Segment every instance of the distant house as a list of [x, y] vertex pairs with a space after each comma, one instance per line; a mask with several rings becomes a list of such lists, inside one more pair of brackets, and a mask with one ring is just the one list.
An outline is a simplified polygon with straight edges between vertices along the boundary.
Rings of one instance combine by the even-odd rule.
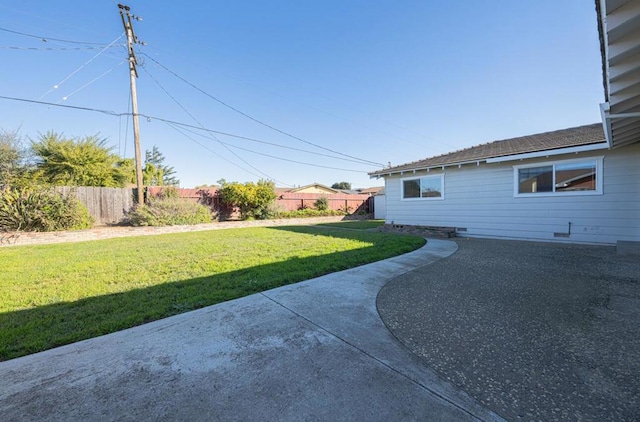
[[375, 187], [366, 188], [360, 189], [356, 189], [357, 193], [365, 195], [373, 196], [379, 194], [379, 192], [384, 190], [384, 186], [377, 186]]
[[601, 46], [606, 103], [601, 105], [603, 122], [589, 125], [494, 142], [369, 173], [371, 177], [385, 179], [386, 205], [386, 223], [397, 225], [438, 226], [454, 227], [460, 236], [610, 244], [620, 241], [640, 241], [640, 25], [640, 8], [635, 0], [596, 0]]
[[302, 193], [325, 194], [329, 195], [342, 193], [342, 190], [334, 189], [325, 185], [317, 183], [311, 184], [294, 188], [288, 188], [284, 189], [282, 188], [278, 189], [279, 192]]

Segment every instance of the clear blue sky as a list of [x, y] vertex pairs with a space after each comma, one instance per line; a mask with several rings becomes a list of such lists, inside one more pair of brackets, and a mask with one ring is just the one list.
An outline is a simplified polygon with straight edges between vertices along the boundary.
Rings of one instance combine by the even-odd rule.
[[[273, 177], [278, 186], [347, 181], [357, 188], [383, 184], [365, 174], [380, 167], [328, 157], [337, 155], [314, 145], [371, 162], [396, 165], [491, 141], [598, 122], [603, 93], [595, 8], [591, 0], [404, 1], [392, 0], [155, 1], [124, 1], [143, 21], [135, 23], [136, 35], [148, 45], [136, 47], [140, 61], [138, 82], [139, 112], [152, 116], [322, 154], [312, 154], [220, 135], [215, 139], [198, 131], [181, 133], [159, 119], [141, 119], [142, 150], [157, 145], [185, 188], [222, 179], [244, 182]], [[57, 39], [109, 44], [123, 33], [117, 5], [113, 0], [70, 1], [0, 0], [0, 28], [49, 38], [48, 42], [0, 30], [0, 95], [126, 113], [129, 108], [129, 85], [123, 37], [108, 49], [52, 40]], [[128, 118], [0, 99], [0, 129], [19, 132], [26, 140], [51, 130], [73, 137], [98, 134], [120, 155], [133, 157], [133, 135]], [[223, 102], [260, 121], [308, 142], [303, 142], [263, 126], [226, 107], [176, 78], [156, 62]], [[339, 169], [329, 169], [273, 159], [267, 155]]]

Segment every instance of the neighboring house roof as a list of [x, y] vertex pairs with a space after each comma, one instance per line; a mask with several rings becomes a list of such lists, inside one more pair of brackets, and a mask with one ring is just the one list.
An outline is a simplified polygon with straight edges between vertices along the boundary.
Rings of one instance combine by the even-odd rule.
[[284, 192], [307, 193], [318, 193], [337, 194], [342, 193], [342, 191], [317, 183], [313, 183], [315, 184], [311, 184], [294, 188], [283, 190], [280, 191]]
[[589, 125], [498, 141], [492, 142], [413, 162], [376, 171], [368, 174], [373, 177], [378, 177], [406, 171], [420, 170], [438, 167], [479, 162], [494, 158], [546, 151], [550, 151], [601, 143], [605, 140], [602, 124], [598, 123]]
[[357, 190], [359, 194], [375, 195], [385, 188], [382, 186], [375, 186], [377, 187], [373, 187], [360, 189]]
[[602, 117], [606, 132], [606, 137], [611, 147], [619, 147], [640, 141], [640, 0], [595, 0], [598, 21], [605, 101], [601, 106]]

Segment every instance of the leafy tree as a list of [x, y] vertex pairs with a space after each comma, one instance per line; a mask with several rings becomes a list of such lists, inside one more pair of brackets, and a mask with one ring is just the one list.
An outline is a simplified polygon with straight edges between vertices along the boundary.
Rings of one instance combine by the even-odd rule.
[[111, 148], [105, 147], [106, 139], [99, 139], [95, 136], [89, 136], [79, 139], [67, 139], [53, 132], [48, 132], [44, 135], [41, 135], [39, 141], [32, 141], [32, 150], [34, 154], [38, 177], [46, 183], [59, 185], [86, 186], [123, 187], [127, 178], [118, 165], [120, 161], [119, 157], [111, 152]]
[[20, 140], [16, 132], [12, 132], [0, 131], [0, 188], [8, 186], [13, 186], [22, 183], [27, 175], [27, 166], [25, 162], [27, 153]]
[[339, 189], [350, 190], [351, 188], [351, 183], [347, 182], [336, 182], [330, 187], [334, 189]]
[[222, 202], [228, 205], [236, 207], [239, 209], [242, 219], [248, 219], [252, 218], [263, 219], [268, 217], [268, 212], [269, 206], [276, 200], [275, 186], [274, 182], [260, 179], [257, 183], [249, 182], [242, 184], [238, 182], [227, 183], [224, 179], [220, 181], [221, 186], [220, 193]]
[[179, 185], [179, 180], [174, 176], [176, 172], [173, 167], [168, 166], [164, 164], [165, 158], [159, 150], [157, 146], [153, 145], [152, 150], [145, 150], [145, 169], [143, 172], [149, 180], [149, 183], [145, 182], [145, 185], [158, 186], [163, 186], [167, 185], [172, 186]]
[[117, 165], [121, 172], [125, 178], [125, 184], [134, 185], [136, 184], [136, 175], [135, 160], [132, 158], [125, 158], [121, 159]]
[[164, 186], [163, 170], [155, 165], [149, 162], [147, 162], [142, 170], [143, 174], [143, 184], [146, 186]]

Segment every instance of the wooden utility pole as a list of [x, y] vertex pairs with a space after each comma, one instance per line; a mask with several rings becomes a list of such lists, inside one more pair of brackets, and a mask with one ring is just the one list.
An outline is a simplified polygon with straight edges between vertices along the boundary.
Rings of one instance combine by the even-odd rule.
[[137, 61], [133, 47], [134, 44], [139, 42], [133, 29], [132, 19], [141, 20], [130, 14], [130, 10], [129, 6], [118, 4], [119, 9], [122, 21], [127, 38], [131, 93], [135, 154], [137, 197], [138, 204], [143, 204], [144, 200], [142, 166], [139, 133], [139, 122], [137, 98], [136, 79], [138, 75], [136, 67]]

